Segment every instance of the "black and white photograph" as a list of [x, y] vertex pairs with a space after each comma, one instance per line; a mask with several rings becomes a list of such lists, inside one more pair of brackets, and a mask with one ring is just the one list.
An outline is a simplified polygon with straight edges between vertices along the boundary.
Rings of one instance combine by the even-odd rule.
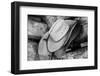
[[28, 20], [27, 25], [28, 42], [27, 49], [27, 59], [28, 61], [39, 60], [61, 60], [68, 59], [87, 59], [88, 57], [88, 32], [87, 34], [88, 28], [88, 17], [83, 17], [65, 16], [61, 16], [45, 15], [28, 15], [27, 20]]

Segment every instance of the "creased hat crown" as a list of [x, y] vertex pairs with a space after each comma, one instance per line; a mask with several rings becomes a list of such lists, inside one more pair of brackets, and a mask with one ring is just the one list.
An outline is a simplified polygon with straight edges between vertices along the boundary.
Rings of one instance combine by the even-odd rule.
[[[51, 52], [53, 52], [59, 49], [63, 46], [65, 41], [67, 40], [68, 41], [70, 37], [71, 33], [73, 29], [72, 30], [73, 25], [77, 22], [76, 21], [70, 20], [57, 20], [53, 26], [51, 28], [49, 32], [50, 36], [48, 40], [48, 44], [47, 47], [48, 45], [48, 50]], [[68, 33], [68, 34], [67, 35], [67, 33]]]

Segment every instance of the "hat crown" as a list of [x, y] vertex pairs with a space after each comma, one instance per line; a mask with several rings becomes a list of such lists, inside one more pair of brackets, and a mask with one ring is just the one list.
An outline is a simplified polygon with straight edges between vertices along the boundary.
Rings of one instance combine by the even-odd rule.
[[[59, 49], [65, 44], [65, 41], [69, 39], [72, 31], [74, 28], [76, 24], [76, 21], [70, 20], [57, 20], [54, 24], [49, 31], [50, 37], [49, 36], [47, 47], [48, 45], [48, 50], [51, 52], [57, 51]], [[59, 26], [58, 27], [58, 25], [59, 25]], [[65, 30], [65, 28], [66, 28], [66, 29]]]
[[69, 29], [69, 25], [65, 23], [65, 20], [61, 19], [57, 20], [53, 25], [54, 26], [52, 30], [51, 31], [50, 36], [54, 41], [58, 41], [63, 37], [64, 37], [67, 32]]

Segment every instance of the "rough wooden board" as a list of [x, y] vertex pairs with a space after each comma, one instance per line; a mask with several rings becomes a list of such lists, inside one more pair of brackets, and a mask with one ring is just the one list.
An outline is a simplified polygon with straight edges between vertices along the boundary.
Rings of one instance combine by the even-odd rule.
[[28, 61], [35, 60], [36, 59], [37, 47], [37, 43], [36, 42], [32, 42], [28, 41], [27, 52], [28, 56], [27, 59]]
[[66, 54], [66, 59], [84, 59], [88, 58], [88, 52], [87, 47], [84, 47], [73, 51], [71, 51], [67, 53]]
[[42, 37], [47, 31], [47, 25], [45, 23], [37, 22], [33, 20], [28, 20], [28, 27], [27, 32], [28, 30], [28, 35], [37, 36], [38, 37]]

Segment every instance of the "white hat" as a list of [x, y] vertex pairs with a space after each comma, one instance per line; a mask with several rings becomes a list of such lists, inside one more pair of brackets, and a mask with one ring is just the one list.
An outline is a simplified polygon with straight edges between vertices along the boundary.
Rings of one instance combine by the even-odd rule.
[[[54, 52], [60, 49], [65, 43], [66, 42], [69, 40], [71, 33], [75, 26], [76, 25], [76, 21], [72, 20], [66, 20], [60, 19], [56, 21], [52, 26], [48, 32], [44, 35], [40, 41], [38, 51], [39, 55], [45, 55], [43, 56], [49, 55], [49, 52]], [[47, 39], [46, 41], [44, 40]]]
[[51, 53], [52, 52], [56, 51], [62, 47], [64, 45], [65, 41], [67, 42], [69, 40], [71, 33], [75, 26], [72, 24], [75, 24], [76, 21], [70, 20], [63, 20], [59, 19], [61, 20], [57, 20], [54, 24], [52, 28], [51, 28], [49, 32], [50, 36], [48, 39], [47, 43], [48, 49]]

